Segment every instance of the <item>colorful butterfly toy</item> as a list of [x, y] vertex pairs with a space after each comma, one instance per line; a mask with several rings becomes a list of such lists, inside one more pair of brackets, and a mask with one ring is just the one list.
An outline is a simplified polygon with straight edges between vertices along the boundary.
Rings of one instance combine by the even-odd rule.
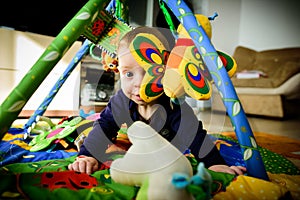
[[[177, 30], [179, 36], [173, 49], [169, 53], [157, 37], [152, 34], [144, 33], [139, 33], [129, 46], [130, 50], [137, 63], [145, 69], [146, 73], [142, 82], [140, 90], [140, 97], [146, 102], [150, 102], [156, 99], [164, 93], [172, 99], [175, 100], [183, 97], [187, 95], [197, 100], [206, 100], [210, 98], [212, 92], [211, 85], [213, 81], [208, 69], [202, 59], [201, 55], [186, 31], [181, 24]], [[217, 51], [230, 78], [236, 72], [236, 62], [232, 57], [222, 52]], [[198, 14], [194, 15], [211, 39], [211, 26], [208, 17]]]

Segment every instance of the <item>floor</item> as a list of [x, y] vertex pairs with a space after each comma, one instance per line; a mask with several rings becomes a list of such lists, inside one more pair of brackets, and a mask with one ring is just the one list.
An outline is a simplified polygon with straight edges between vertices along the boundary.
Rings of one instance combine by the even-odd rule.
[[[300, 113], [299, 115], [287, 118], [286, 119], [272, 118], [253, 116], [245, 116], [251, 128], [252, 132], [262, 132], [277, 135], [285, 136], [299, 140], [300, 140]], [[215, 133], [223, 131], [233, 131], [233, 127], [229, 118], [224, 111], [213, 112], [210, 110], [206, 110], [204, 111], [199, 111], [197, 115], [199, 119], [203, 122], [205, 129], [210, 133]]]

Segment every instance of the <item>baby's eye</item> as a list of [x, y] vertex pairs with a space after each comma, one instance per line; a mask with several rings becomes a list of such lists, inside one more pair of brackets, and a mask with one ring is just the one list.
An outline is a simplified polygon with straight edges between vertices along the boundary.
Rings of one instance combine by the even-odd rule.
[[127, 72], [126, 71], [125, 76], [129, 78], [133, 76], [133, 73], [131, 72]]

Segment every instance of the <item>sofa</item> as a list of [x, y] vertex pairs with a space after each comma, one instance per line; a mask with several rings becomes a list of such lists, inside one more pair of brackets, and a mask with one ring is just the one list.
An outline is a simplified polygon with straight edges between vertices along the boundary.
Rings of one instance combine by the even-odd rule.
[[231, 79], [246, 115], [254, 115], [272, 117], [282, 118], [299, 114], [300, 106], [299, 107], [300, 97], [300, 47], [290, 48], [274, 49], [261, 51], [257, 51], [243, 46], [238, 46], [235, 50], [233, 56], [237, 64], [237, 70], [236, 74], [243, 71], [256, 70], [262, 71], [266, 76], [257, 78], [243, 79], [238, 78], [234, 75]]

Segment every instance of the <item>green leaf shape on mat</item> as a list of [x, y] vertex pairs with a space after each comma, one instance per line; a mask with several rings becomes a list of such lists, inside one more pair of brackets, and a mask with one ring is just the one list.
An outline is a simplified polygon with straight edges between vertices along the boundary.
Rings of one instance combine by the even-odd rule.
[[67, 170], [68, 165], [73, 162], [75, 161], [76, 155], [71, 157], [63, 159], [44, 160], [42, 161], [23, 163], [15, 163], [4, 166], [0, 168], [0, 174], [8, 174], [27, 173], [39, 173], [46, 172], [63, 171]]

